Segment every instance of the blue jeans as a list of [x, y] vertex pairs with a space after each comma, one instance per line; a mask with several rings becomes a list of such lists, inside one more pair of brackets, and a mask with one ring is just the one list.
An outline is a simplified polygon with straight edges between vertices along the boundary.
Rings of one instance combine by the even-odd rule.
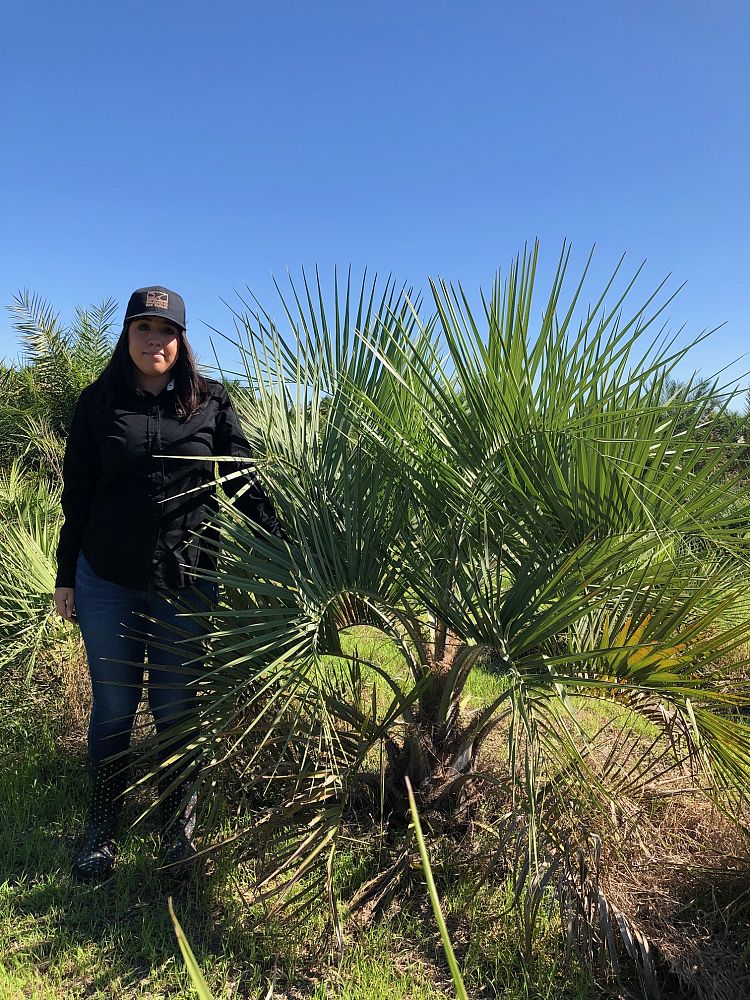
[[[97, 576], [81, 552], [77, 565], [75, 588], [75, 607], [86, 649], [92, 685], [93, 703], [88, 734], [89, 759], [96, 762], [129, 749], [135, 714], [144, 688], [144, 659], [148, 658], [148, 698], [158, 734], [164, 734], [173, 726], [191, 721], [196, 711], [196, 687], [188, 683], [203, 672], [201, 638], [209, 629], [205, 618], [181, 617], [187, 612], [209, 612], [217, 602], [216, 584], [196, 580], [195, 587], [174, 592], [173, 601], [153, 590], [135, 590], [112, 583]], [[169, 753], [185, 746], [192, 734], [182, 726], [167, 743]], [[178, 648], [167, 648], [166, 644], [178, 642]], [[157, 621], [148, 621], [142, 615]]]

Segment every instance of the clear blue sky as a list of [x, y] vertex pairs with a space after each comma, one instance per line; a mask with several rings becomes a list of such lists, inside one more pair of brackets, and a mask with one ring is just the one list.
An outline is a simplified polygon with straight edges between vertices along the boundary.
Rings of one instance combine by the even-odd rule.
[[[470, 288], [485, 286], [526, 242], [539, 236], [545, 261], [553, 263], [564, 237], [572, 241], [578, 265], [596, 242], [598, 275], [603, 275], [625, 250], [630, 267], [647, 260], [643, 291], [672, 271], [672, 287], [688, 282], [669, 312], [674, 329], [686, 325], [686, 335], [727, 323], [693, 358], [695, 368], [711, 372], [749, 350], [750, 6], [743, 0], [508, 3], [498, 0], [439, 2], [201, 2], [54, 3], [29, 0], [3, 10], [0, 272], [4, 305], [20, 287], [39, 292], [69, 318], [75, 306], [115, 296], [122, 310], [133, 287], [159, 282], [184, 293], [191, 338], [202, 358], [211, 359], [204, 321], [229, 330], [228, 311], [221, 301], [248, 284], [264, 302], [274, 302], [270, 277], [304, 266], [371, 268], [421, 286], [429, 274], [459, 279]], [[18, 353], [6, 310], [0, 317], [0, 357]], [[750, 368], [750, 357], [734, 373]]]

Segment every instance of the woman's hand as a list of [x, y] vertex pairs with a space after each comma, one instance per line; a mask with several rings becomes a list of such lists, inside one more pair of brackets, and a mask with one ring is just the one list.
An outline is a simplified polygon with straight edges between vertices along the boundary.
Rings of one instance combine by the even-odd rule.
[[65, 621], [76, 622], [74, 595], [74, 588], [64, 587], [57, 587], [54, 592], [54, 601], [57, 611]]

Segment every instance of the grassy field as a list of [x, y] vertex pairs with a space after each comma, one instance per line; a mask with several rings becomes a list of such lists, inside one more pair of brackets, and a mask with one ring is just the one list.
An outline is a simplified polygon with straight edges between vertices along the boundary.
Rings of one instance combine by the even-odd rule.
[[[169, 897], [215, 998], [341, 998], [347, 1000], [439, 1000], [456, 996], [418, 862], [414, 862], [408, 895], [399, 896], [376, 922], [357, 915], [345, 920], [343, 955], [328, 936], [325, 899], [297, 925], [249, 903], [253, 865], [235, 866], [228, 855], [217, 853], [182, 883], [157, 871], [158, 841], [153, 817], [129, 829], [148, 803], [149, 792], [131, 793], [125, 809], [125, 829], [114, 877], [100, 886], [75, 885], [69, 878], [70, 863], [84, 825], [88, 791], [85, 770], [85, 704], [75, 683], [65, 704], [54, 686], [45, 692], [8, 683], [0, 699], [0, 999], [165, 998], [194, 996], [168, 911]], [[610, 872], [609, 888], [647, 927], [659, 947], [665, 997], [745, 997], [750, 911], [743, 889], [748, 863], [739, 836], [703, 803], [671, 796], [654, 802], [655, 815], [644, 818], [631, 854]], [[466, 849], [460, 867], [453, 864], [463, 848], [450, 835], [430, 841], [431, 861], [450, 933], [469, 997], [514, 1000], [588, 1000], [605, 994], [581, 966], [562, 963], [556, 911], [542, 912], [532, 952], [524, 954], [518, 918], [510, 910], [512, 890], [502, 870], [477, 877], [487, 859]], [[337, 854], [333, 881], [342, 894], [372, 877], [372, 851], [352, 828]], [[366, 629], [346, 638], [347, 646], [398, 675], [404, 670], [396, 648]], [[489, 703], [503, 690], [504, 679], [478, 666], [466, 686], [467, 709]], [[576, 699], [582, 725], [593, 734], [624, 711], [610, 701]], [[364, 678], [378, 687], [378, 702], [387, 702], [387, 689], [377, 674], [364, 668]], [[656, 729], [643, 719], [637, 727], [647, 747]], [[484, 752], [503, 754], [504, 735], [499, 734]], [[702, 988], [686, 993], [683, 982], [693, 979]], [[395, 835], [413, 841], [411, 830]]]
[[[83, 741], [64, 731], [65, 711], [56, 719], [46, 717], [41, 704], [5, 695], [0, 732], [0, 802], [4, 803], [0, 838], [0, 998], [73, 998], [188, 997], [194, 995], [177, 944], [167, 905], [169, 896], [215, 997], [341, 998], [347, 1000], [437, 1000], [455, 995], [426, 892], [420, 891], [392, 906], [385, 917], [374, 923], [348, 922], [343, 958], [322, 939], [326, 916], [324, 903], [298, 927], [273, 919], [243, 903], [243, 890], [251, 883], [252, 871], [233, 870], [220, 856], [183, 884], [157, 873], [153, 859], [157, 844], [153, 820], [147, 820], [124, 837], [114, 877], [102, 886], [73, 885], [68, 872], [77, 837], [84, 826], [87, 793]], [[520, 956], [516, 919], [504, 915], [510, 900], [508, 884], [487, 885], [479, 894], [464, 876], [450, 877], [434, 856], [438, 890], [470, 996], [575, 1000], [596, 995], [585, 972], [559, 965], [552, 922], [539, 937], [538, 949], [529, 963]], [[338, 856], [336, 878], [340, 885], [367, 876], [355, 839]], [[471, 694], [478, 704], [497, 691], [498, 680], [478, 670]], [[388, 662], [388, 649], [363, 648], [369, 640], [358, 638], [360, 652]], [[144, 802], [130, 799], [125, 820], [133, 822]]]

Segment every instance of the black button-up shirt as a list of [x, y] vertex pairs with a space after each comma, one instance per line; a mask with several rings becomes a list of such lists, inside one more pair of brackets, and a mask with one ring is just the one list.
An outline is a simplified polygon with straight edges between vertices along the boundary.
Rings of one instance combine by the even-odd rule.
[[[98, 576], [126, 587], [145, 590], [150, 586], [163, 590], [190, 585], [190, 568], [212, 566], [211, 557], [199, 548], [196, 531], [215, 537], [214, 530], [205, 526], [216, 509], [214, 463], [197, 458], [215, 456], [250, 458], [252, 454], [223, 384], [208, 379], [210, 400], [192, 417], [180, 419], [175, 410], [173, 390], [166, 388], [159, 395], [130, 393], [115, 406], [105, 406], [93, 385], [81, 392], [73, 418], [65, 452], [62, 503], [65, 519], [59, 538], [57, 586], [74, 587], [77, 557], [81, 550]], [[273, 507], [250, 469], [223, 484], [230, 497], [247, 487], [235, 500], [237, 507], [271, 533], [282, 535]], [[242, 468], [241, 464], [219, 462], [219, 473], [223, 476]]]

